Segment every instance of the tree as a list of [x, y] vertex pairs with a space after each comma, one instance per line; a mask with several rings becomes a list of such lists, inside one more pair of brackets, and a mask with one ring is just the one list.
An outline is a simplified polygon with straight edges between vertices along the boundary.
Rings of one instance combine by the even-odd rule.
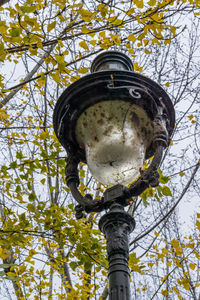
[[[108, 49], [122, 50], [133, 58], [135, 71], [148, 75], [165, 87], [173, 99], [177, 113], [177, 123], [173, 139], [173, 144], [165, 154], [160, 173], [160, 186], [155, 189], [150, 188], [139, 197], [134, 199], [130, 209], [134, 214], [137, 226], [131, 238], [130, 266], [133, 272], [133, 294], [135, 298], [152, 296], [161, 299], [173, 290], [173, 284], [170, 276], [179, 270], [174, 277], [180, 280], [181, 291], [173, 291], [173, 297], [184, 297], [184, 289], [188, 292], [188, 282], [181, 281], [189, 277], [178, 265], [174, 272], [169, 262], [176, 263], [177, 258], [192, 270], [197, 268], [199, 258], [193, 245], [193, 254], [187, 258], [179, 248], [198, 242], [197, 234], [190, 238], [190, 242], [185, 242], [180, 239], [180, 228], [174, 218], [176, 205], [193, 185], [192, 195], [197, 195], [199, 187], [195, 180], [199, 165], [199, 149], [197, 144], [199, 132], [199, 118], [196, 109], [199, 104], [199, 88], [197, 80], [200, 71], [198, 31], [199, 27], [198, 2], [187, 1], [131, 1], [59, 1], [27, 0], [16, 4], [8, 3], [0, 7], [0, 58], [2, 71], [0, 77], [0, 123], [0, 138], [2, 158], [0, 171], [1, 191], [1, 234], [0, 245], [2, 293], [8, 299], [107, 299], [107, 263], [104, 238], [98, 229], [99, 214], [92, 214], [81, 220], [77, 221], [74, 214], [74, 202], [65, 183], [65, 153], [58, 142], [52, 128], [52, 112], [57, 99], [64, 89], [89, 71], [90, 61], [96, 54]], [[81, 180], [80, 191], [100, 196], [104, 187], [93, 180], [86, 166], [82, 164], [79, 171]], [[156, 262], [163, 266], [157, 274], [153, 266]], [[182, 142], [186, 145], [181, 152], [178, 148]], [[155, 290], [148, 289], [154, 279]], [[190, 276], [191, 286], [195, 286], [194, 279]], [[147, 284], [140, 288], [140, 280]], [[190, 293], [194, 299], [194, 287]]]

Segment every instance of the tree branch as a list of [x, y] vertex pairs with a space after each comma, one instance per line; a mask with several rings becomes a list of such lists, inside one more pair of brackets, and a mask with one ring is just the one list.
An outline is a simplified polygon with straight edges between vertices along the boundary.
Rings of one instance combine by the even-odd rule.
[[3, 99], [0, 103], [0, 109], [9, 102], [22, 87], [29, 81], [42, 65], [44, 61], [45, 58], [49, 56], [50, 52], [53, 50], [54, 46], [52, 46], [48, 52], [41, 58], [32, 70], [24, 79], [20, 85], [13, 91], [8, 94], [8, 96]]
[[179, 203], [180, 202], [187, 191], [197, 172], [200, 166], [200, 160], [199, 160], [190, 178], [182, 192], [179, 198], [168, 212], [165, 216], [160, 219], [159, 221], [143, 234], [138, 237], [131, 242], [130, 245], [134, 244], [136, 242], [144, 237], [157, 227], [161, 223], [167, 218], [169, 217]]

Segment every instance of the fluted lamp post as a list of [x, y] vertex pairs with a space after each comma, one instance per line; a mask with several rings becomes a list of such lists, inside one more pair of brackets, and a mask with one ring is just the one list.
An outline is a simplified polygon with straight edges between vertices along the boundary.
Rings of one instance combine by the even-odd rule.
[[[131, 197], [139, 195], [149, 186], [156, 187], [159, 183], [159, 175], [157, 170], [161, 160], [163, 151], [169, 144], [175, 121], [175, 115], [172, 103], [165, 91], [156, 83], [150, 79], [134, 72], [132, 62], [129, 57], [122, 53], [115, 51], [108, 51], [102, 53], [95, 58], [91, 66], [91, 74], [85, 76], [69, 86], [60, 97], [55, 107], [53, 119], [55, 132], [59, 141], [67, 151], [66, 168], [66, 181], [74, 198], [79, 203], [76, 207], [76, 217], [81, 218], [84, 213], [99, 212], [108, 209], [107, 213], [102, 216], [99, 222], [99, 228], [105, 235], [107, 242], [107, 249], [109, 264], [109, 300], [130, 300], [130, 290], [128, 261], [129, 253], [129, 247], [128, 236], [135, 226], [134, 218], [123, 209], [129, 205]], [[78, 165], [81, 161], [87, 164], [94, 178], [101, 183], [110, 186], [105, 191], [101, 200], [94, 199], [88, 194], [82, 196], [78, 189], [79, 182]], [[153, 156], [154, 157], [148, 169], [141, 171], [144, 161]]]

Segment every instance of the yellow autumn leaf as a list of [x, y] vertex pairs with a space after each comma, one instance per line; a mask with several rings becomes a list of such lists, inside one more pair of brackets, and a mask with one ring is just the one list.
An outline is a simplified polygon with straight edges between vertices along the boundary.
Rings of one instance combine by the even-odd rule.
[[168, 291], [165, 289], [166, 290], [161, 290], [162, 295], [166, 297], [168, 295]]
[[56, 61], [60, 64], [66, 65], [64, 58], [64, 56], [62, 55], [55, 55], [55, 57]]
[[166, 87], [169, 87], [170, 85], [169, 81], [168, 83], [167, 81], [165, 84]]
[[44, 185], [46, 180], [46, 178], [44, 178], [39, 181]]
[[51, 74], [52, 79], [56, 82], [59, 83], [60, 81], [60, 76], [56, 74]]
[[171, 39], [167, 39], [165, 40], [164, 41], [165, 46], [166, 45], [171, 43]]
[[152, 268], [154, 264], [155, 263], [150, 262], [148, 263], [149, 267], [151, 267]]
[[88, 72], [88, 68], [84, 67], [82, 67], [78, 69], [78, 72], [82, 74], [84, 74]]
[[145, 48], [145, 51], [143, 51], [147, 54], [151, 54], [151, 50], [150, 52], [149, 50]]
[[6, 249], [0, 247], [0, 257], [1, 259], [5, 259], [10, 256], [10, 252]]
[[143, 39], [143, 42], [146, 47], [149, 43], [149, 40], [147, 39]]
[[30, 249], [29, 252], [29, 256], [31, 256], [31, 257], [36, 254], [38, 253], [33, 249]]
[[189, 290], [190, 288], [189, 279], [184, 279], [183, 281], [183, 285], [186, 290]]
[[16, 273], [12, 272], [7, 272], [6, 275], [10, 277], [14, 277], [17, 276]]
[[40, 135], [40, 139], [43, 139], [41, 140], [46, 139], [47, 135], [48, 134], [44, 131], [41, 131]]
[[120, 29], [122, 25], [123, 28], [123, 20], [119, 19], [118, 18], [114, 16], [115, 17], [112, 17], [108, 18], [108, 21], [112, 24], [116, 26], [119, 26]]
[[84, 195], [86, 186], [83, 184], [82, 183], [79, 187], [79, 189], [81, 193], [81, 195]]
[[79, 78], [80, 80], [80, 75], [76, 75], [78, 76], [72, 76], [70, 79], [71, 82], [74, 82], [78, 80]]
[[194, 115], [192, 114], [187, 117], [191, 120], [194, 118]]
[[175, 26], [171, 26], [170, 29], [170, 30], [172, 33], [174, 37], [176, 33], [176, 27]]
[[176, 286], [173, 286], [173, 290], [175, 291], [178, 296], [180, 293]]
[[200, 221], [196, 221], [196, 224], [195, 224], [198, 230], [200, 230]]
[[51, 247], [49, 248], [58, 248], [60, 246], [54, 242], [51, 242], [49, 246]]
[[200, 285], [200, 283], [195, 283], [195, 287], [199, 287]]
[[130, 15], [134, 13], [136, 11], [134, 10], [136, 9], [132, 8], [130, 9], [125, 13], [128, 15]]
[[88, 45], [87, 45], [86, 41], [81, 41], [80, 43], [79, 41], [79, 46], [84, 49], [88, 51], [89, 51]]
[[111, 39], [113, 40], [116, 45], [120, 45], [121, 44], [120, 35], [111, 35]]
[[150, 6], [155, 6], [156, 4], [156, 0], [151, 0], [146, 3]]
[[156, 44], [160, 46], [161, 46], [161, 45], [160, 41], [156, 38], [153, 38], [152, 41], [152, 45]]
[[95, 46], [97, 42], [96, 40], [90, 40], [90, 44], [93, 46]]
[[162, 278], [161, 279], [162, 282], [166, 282], [166, 281], [168, 277], [168, 275], [166, 275]]
[[179, 174], [182, 178], [185, 174], [184, 172], [180, 172]]
[[95, 17], [95, 14], [85, 9], [80, 9], [79, 12], [82, 19], [83, 20], [87, 22], [91, 21], [91, 19]]
[[84, 24], [81, 29], [81, 32], [85, 34], [86, 34], [90, 31], [86, 26], [85, 24]]
[[190, 263], [189, 266], [190, 269], [193, 270], [196, 268], [196, 264], [192, 263]]
[[99, 33], [99, 36], [104, 39], [106, 37], [106, 33], [107, 32], [103, 31]]
[[127, 39], [134, 43], [137, 39], [136, 38], [134, 34], [132, 34], [128, 36]]
[[175, 239], [174, 238], [171, 242], [172, 247], [176, 249], [179, 247], [179, 241]]
[[105, 18], [105, 17], [108, 12], [108, 6], [107, 6], [103, 4], [99, 4], [98, 6], [98, 10], [100, 11], [102, 17]]
[[134, 55], [134, 50], [133, 49], [129, 49], [128, 51], [131, 55], [132, 57], [136, 57], [136, 55]]
[[0, 109], [0, 121], [2, 121], [6, 120], [9, 116], [9, 113], [8, 115], [5, 109]]
[[143, 0], [132, 0], [133, 2], [137, 7], [137, 8], [141, 8], [140, 9], [144, 7], [144, 5]]
[[134, 65], [134, 70], [140, 72], [142, 72], [143, 68], [144, 67], [140, 67], [136, 61], [133, 65]]

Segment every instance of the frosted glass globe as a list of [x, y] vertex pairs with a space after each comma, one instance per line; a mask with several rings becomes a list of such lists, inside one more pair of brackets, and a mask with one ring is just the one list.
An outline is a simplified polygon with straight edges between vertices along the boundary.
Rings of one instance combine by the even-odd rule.
[[84, 111], [79, 118], [76, 125], [76, 137], [80, 147], [85, 149], [87, 164], [93, 176], [100, 182], [106, 185], [111, 186], [118, 184], [127, 185], [137, 178], [139, 175], [139, 170], [143, 165], [144, 162], [146, 149], [152, 139], [153, 130], [151, 124], [151, 123], [144, 110], [138, 106], [129, 102], [114, 100], [116, 101], [105, 101], [95, 104]]

